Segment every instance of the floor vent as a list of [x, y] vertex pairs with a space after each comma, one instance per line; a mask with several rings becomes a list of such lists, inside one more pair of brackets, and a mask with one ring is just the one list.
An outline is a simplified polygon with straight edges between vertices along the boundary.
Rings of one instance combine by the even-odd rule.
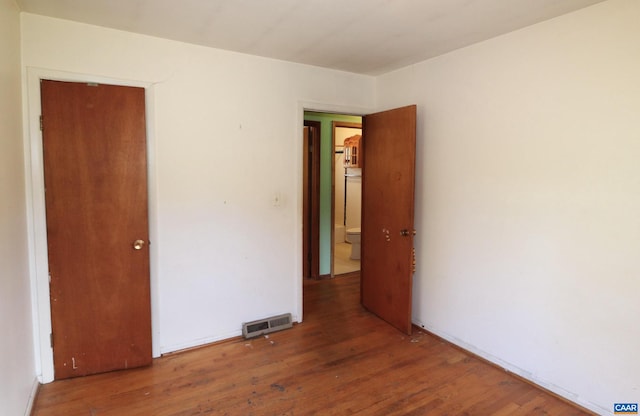
[[280, 315], [260, 320], [244, 323], [242, 328], [243, 336], [246, 338], [250, 338], [293, 327], [292, 326], [292, 320], [290, 312], [289, 314]]

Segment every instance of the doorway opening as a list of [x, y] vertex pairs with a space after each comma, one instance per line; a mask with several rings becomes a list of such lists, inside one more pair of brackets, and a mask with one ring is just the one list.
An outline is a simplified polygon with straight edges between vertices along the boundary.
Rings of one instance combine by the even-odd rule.
[[[416, 143], [416, 105], [411, 105], [366, 115], [356, 120], [335, 120], [333, 121], [361, 122], [362, 134], [347, 135], [342, 145], [343, 168], [361, 168], [361, 219], [360, 240], [362, 249], [360, 254], [361, 266], [359, 275], [362, 306], [406, 334], [411, 334], [412, 290], [413, 274], [415, 270], [414, 227], [414, 210]], [[337, 115], [321, 113], [305, 112], [304, 119], [321, 122], [320, 146], [322, 155], [320, 181], [320, 250], [320, 278], [335, 276], [333, 264], [335, 236], [335, 160], [336, 150], [333, 133], [326, 131], [337, 126], [321, 120]], [[357, 171], [346, 169], [346, 176], [357, 177]], [[343, 212], [348, 216], [348, 209]], [[346, 218], [343, 223], [348, 224]]]
[[[327, 279], [341, 275], [360, 272], [360, 231], [362, 171], [359, 161], [360, 155], [354, 154], [353, 147], [349, 145], [345, 146], [345, 141], [358, 139], [362, 141], [362, 116], [304, 111], [305, 127], [315, 122], [319, 129], [318, 144], [319, 181], [317, 201], [318, 207], [317, 240], [308, 241], [309, 236], [306, 230], [311, 227], [311, 235], [315, 226], [304, 207], [303, 246], [312, 247], [310, 254], [304, 247], [303, 260], [305, 271], [307, 270], [307, 256], [317, 260], [318, 272], [316, 279]], [[304, 178], [305, 188], [311, 183], [309, 179], [314, 173], [305, 150]], [[305, 190], [304, 202], [311, 201]], [[312, 249], [317, 242], [317, 250]], [[302, 273], [307, 278], [309, 273]], [[315, 264], [312, 259], [309, 264]]]
[[362, 168], [361, 163], [360, 146], [362, 142], [362, 124], [355, 122], [332, 121], [333, 153], [333, 187], [332, 197], [334, 236], [332, 246], [332, 276], [354, 273], [360, 271], [361, 241]]

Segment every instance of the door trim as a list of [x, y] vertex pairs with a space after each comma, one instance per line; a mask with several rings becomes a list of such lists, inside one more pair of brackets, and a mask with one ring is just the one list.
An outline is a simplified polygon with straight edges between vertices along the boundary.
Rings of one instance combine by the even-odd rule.
[[49, 293], [48, 263], [43, 162], [43, 147], [39, 121], [41, 110], [40, 79], [74, 82], [92, 82], [144, 88], [146, 113], [149, 239], [153, 243], [149, 246], [151, 299], [152, 357], [158, 357], [160, 353], [158, 330], [159, 316], [158, 303], [158, 259], [157, 182], [155, 172], [156, 161], [155, 150], [154, 88], [151, 82], [107, 78], [88, 74], [80, 74], [36, 68], [27, 68], [26, 89], [23, 93], [23, 109], [25, 173], [28, 238], [28, 249], [32, 302], [32, 313], [34, 344], [37, 377], [40, 384], [54, 381], [53, 350], [50, 344], [50, 334], [52, 329]]

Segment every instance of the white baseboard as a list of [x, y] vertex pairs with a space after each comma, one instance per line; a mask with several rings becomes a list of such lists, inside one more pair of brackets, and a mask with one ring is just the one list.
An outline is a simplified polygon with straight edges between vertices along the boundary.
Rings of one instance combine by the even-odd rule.
[[231, 331], [214, 337], [210, 337], [202, 338], [186, 342], [171, 344], [163, 346], [160, 346], [160, 355], [172, 353], [179, 351], [186, 350], [191, 348], [198, 347], [222, 341], [232, 338], [242, 336], [242, 329]]
[[38, 393], [41, 384], [40, 383], [37, 377], [34, 380], [29, 397], [26, 409], [25, 410], [24, 416], [31, 416], [33, 409]]

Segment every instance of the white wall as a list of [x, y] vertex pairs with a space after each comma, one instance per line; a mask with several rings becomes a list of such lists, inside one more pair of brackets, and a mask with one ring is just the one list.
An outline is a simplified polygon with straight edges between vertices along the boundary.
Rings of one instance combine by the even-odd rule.
[[414, 288], [413, 321], [600, 413], [610, 413], [614, 402], [640, 402], [640, 325], [640, 57], [640, 2], [633, 0], [612, 0], [394, 72], [378, 78], [379, 109], [414, 103], [418, 105], [418, 153], [416, 221], [418, 262]]
[[0, 352], [0, 415], [16, 415], [25, 414], [35, 379], [31, 322], [31, 308], [27, 248], [27, 229], [25, 203], [24, 160], [22, 136], [21, 73], [20, 64], [20, 25], [19, 10], [13, 0], [0, 0], [0, 270]]
[[302, 125], [303, 109], [365, 111], [373, 106], [374, 78], [239, 54], [23, 13], [23, 61], [30, 71], [35, 68], [81, 74], [151, 83], [152, 115], [152, 193], [151, 208], [154, 218], [151, 243], [157, 255], [152, 258], [154, 302], [154, 336], [161, 353], [239, 335], [242, 322], [287, 312], [299, 319], [301, 314], [301, 251]]

